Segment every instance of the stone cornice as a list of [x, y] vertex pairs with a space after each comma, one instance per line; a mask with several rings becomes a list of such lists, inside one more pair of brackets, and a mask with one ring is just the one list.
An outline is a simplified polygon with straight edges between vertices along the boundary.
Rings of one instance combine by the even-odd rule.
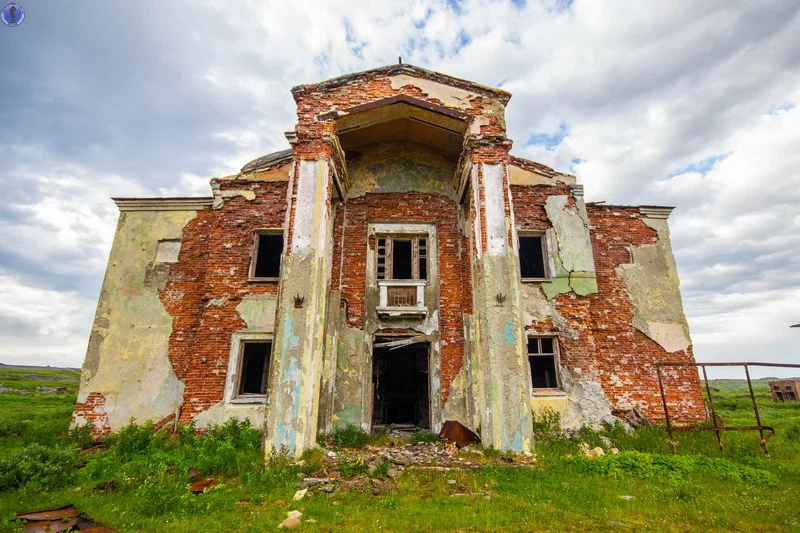
[[668, 206], [639, 206], [639, 210], [642, 215], [649, 218], [658, 219], [667, 219], [671, 213], [675, 208]]
[[174, 197], [170, 198], [112, 198], [118, 207], [120, 211], [196, 211], [211, 207], [213, 201], [213, 197]]

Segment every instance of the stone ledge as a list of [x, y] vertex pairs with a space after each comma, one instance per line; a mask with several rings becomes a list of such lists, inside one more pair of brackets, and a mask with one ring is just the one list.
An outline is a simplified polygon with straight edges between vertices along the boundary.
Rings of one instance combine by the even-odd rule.
[[120, 211], [195, 211], [204, 209], [211, 206], [213, 201], [213, 197], [173, 197], [171, 198], [112, 198], [118, 207]]

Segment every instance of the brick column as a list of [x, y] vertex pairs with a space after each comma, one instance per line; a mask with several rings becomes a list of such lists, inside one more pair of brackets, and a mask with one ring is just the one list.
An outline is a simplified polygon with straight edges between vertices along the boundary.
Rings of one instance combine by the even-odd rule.
[[527, 348], [521, 309], [521, 285], [515, 235], [513, 208], [510, 191], [507, 159], [511, 143], [505, 136], [471, 140], [467, 148], [470, 153], [472, 224], [471, 241], [473, 270], [472, 274], [474, 315], [478, 337], [472, 355], [474, 404], [477, 408], [482, 440], [485, 445], [504, 450], [529, 451], [532, 444], [532, 425], [530, 395], [530, 371], [527, 361]]
[[[294, 162], [289, 187], [289, 209], [285, 241], [286, 245], [281, 270], [281, 279], [265, 426], [265, 451], [268, 456], [275, 451], [284, 451], [295, 457], [316, 444], [316, 439], [324, 341], [325, 316], [330, 278], [331, 245], [332, 239], [331, 199], [332, 189], [330, 161], [325, 153], [309, 154], [310, 150], [300, 151], [296, 145]], [[315, 155], [318, 159], [307, 159]]]

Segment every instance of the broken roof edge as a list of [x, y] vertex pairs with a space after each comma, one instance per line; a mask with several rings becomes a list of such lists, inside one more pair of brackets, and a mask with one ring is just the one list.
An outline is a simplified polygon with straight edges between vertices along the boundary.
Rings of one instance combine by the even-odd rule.
[[517, 156], [510, 155], [509, 164], [534, 172], [542, 174], [548, 177], [554, 177], [558, 175], [574, 176], [569, 174], [561, 173], [548, 166], [538, 162]]
[[293, 148], [283, 150], [274, 152], [259, 157], [245, 164], [240, 171], [242, 174], [260, 170], [264, 168], [291, 161], [293, 154]]
[[644, 205], [629, 205], [607, 204], [602, 201], [598, 202], [587, 202], [585, 207], [596, 209], [606, 208], [611, 209], [633, 209], [637, 210], [646, 217], [651, 218], [657, 218], [666, 219], [676, 207], [672, 206]]
[[213, 202], [213, 197], [157, 197], [153, 198], [111, 198], [115, 203], [121, 212], [130, 211], [195, 211], [204, 209], [212, 206]]
[[314, 83], [297, 85], [290, 90], [296, 99], [298, 95], [317, 90], [325, 90], [339, 87], [356, 78], [377, 75], [383, 75], [406, 74], [419, 77], [464, 89], [469, 89], [487, 93], [497, 98], [506, 106], [512, 95], [510, 92], [504, 90], [491, 87], [467, 80], [409, 64], [399, 63], [353, 73], [346, 74], [326, 80]]

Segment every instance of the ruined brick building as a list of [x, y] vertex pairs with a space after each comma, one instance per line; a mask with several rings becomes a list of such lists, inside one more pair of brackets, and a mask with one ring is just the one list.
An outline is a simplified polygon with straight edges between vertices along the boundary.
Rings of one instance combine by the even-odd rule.
[[[575, 177], [510, 154], [504, 116], [510, 93], [409, 65], [394, 65], [293, 88], [299, 122], [286, 136], [292, 148], [250, 161], [238, 174], [211, 180], [212, 196], [196, 198], [115, 199], [121, 212], [88, 348], [74, 423], [91, 422], [99, 433], [117, 430], [130, 421], [194, 421], [198, 428], [236, 416], [265, 427], [267, 445], [297, 453], [314, 444], [318, 433], [348, 423], [367, 429], [386, 424], [409, 424], [437, 431], [445, 420], [455, 419], [480, 432], [484, 443], [501, 449], [528, 450], [532, 443], [531, 412], [549, 407], [559, 412], [565, 427], [608, 420], [613, 410], [637, 410], [655, 422], [663, 418], [654, 362], [694, 360], [667, 225], [671, 207], [587, 204]], [[706, 417], [696, 370], [672, 368], [666, 379], [668, 404], [679, 419], [696, 420]]]

